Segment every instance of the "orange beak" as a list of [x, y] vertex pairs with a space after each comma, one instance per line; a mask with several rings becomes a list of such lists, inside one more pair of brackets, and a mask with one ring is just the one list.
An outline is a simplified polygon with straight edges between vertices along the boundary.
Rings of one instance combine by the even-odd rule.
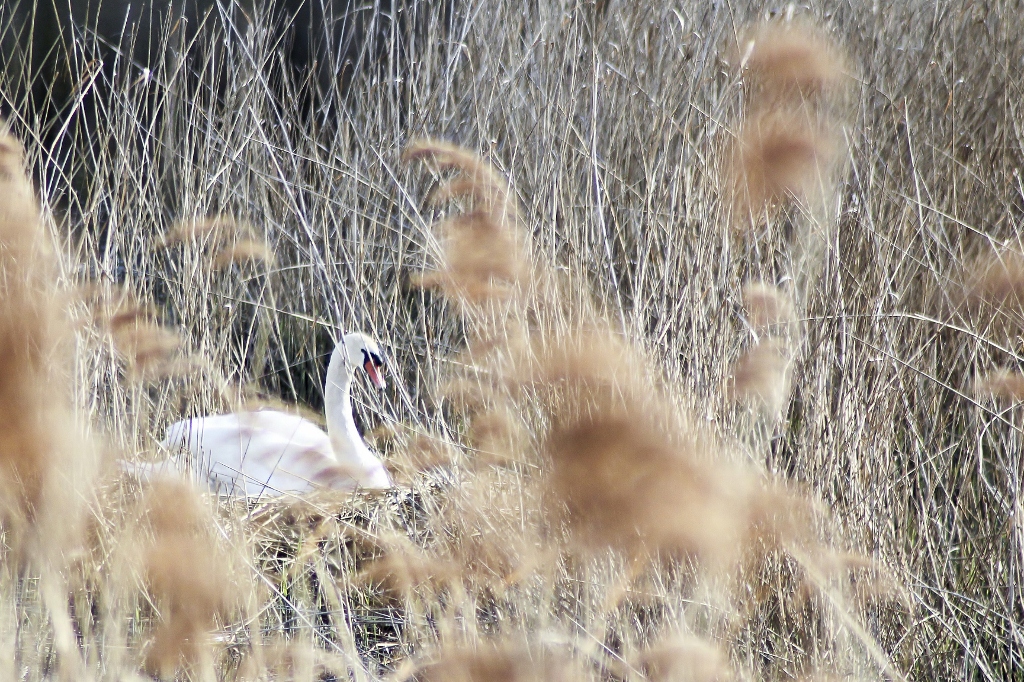
[[386, 383], [380, 371], [369, 358], [364, 363], [364, 368], [368, 375], [371, 381], [377, 388], [382, 390], [386, 388]]

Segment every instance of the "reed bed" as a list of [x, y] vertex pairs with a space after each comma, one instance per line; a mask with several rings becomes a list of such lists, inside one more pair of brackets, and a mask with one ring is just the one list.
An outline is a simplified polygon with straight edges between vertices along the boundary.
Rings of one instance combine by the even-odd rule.
[[[347, 80], [326, 91], [290, 71], [258, 15], [243, 36], [220, 13], [209, 17], [211, 35], [183, 62], [172, 52], [144, 78], [125, 57], [97, 72], [95, 43], [85, 35], [67, 69], [81, 97], [57, 111], [26, 95], [32, 77], [5, 53], [0, 88], [8, 118], [0, 141], [0, 402], [0, 511], [3, 533], [0, 610], [3, 679], [447, 680], [1016, 679], [1022, 666], [1020, 404], [1023, 398], [1024, 244], [1021, 239], [1021, 15], [1011, 3], [883, 2], [776, 7], [761, 3], [523, 3], [467, 0], [450, 10], [410, 1], [403, 17], [418, 30], [381, 32]], [[341, 330], [372, 334], [387, 352], [388, 393], [355, 388], [356, 418], [400, 485], [382, 494], [321, 492], [304, 499], [229, 500], [173, 479], [140, 486], [117, 461], [159, 462], [164, 428], [181, 418], [259, 404], [322, 414], [324, 362]]]

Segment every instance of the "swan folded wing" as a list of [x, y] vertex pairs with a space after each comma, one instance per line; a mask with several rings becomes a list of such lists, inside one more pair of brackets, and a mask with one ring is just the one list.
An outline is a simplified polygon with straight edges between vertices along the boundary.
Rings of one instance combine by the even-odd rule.
[[199, 468], [207, 472], [212, 484], [223, 492], [245, 495], [249, 497], [308, 492], [319, 487], [346, 490], [354, 489], [366, 475], [361, 471], [350, 471], [337, 462], [328, 435], [309, 421], [293, 415], [270, 411], [221, 415], [178, 422], [169, 428], [164, 444], [171, 448], [186, 448], [196, 460]]

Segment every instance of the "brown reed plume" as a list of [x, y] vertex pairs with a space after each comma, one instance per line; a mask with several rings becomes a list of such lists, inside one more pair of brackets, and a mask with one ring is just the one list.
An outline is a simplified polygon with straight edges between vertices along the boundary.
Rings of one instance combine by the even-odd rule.
[[125, 363], [129, 378], [136, 380], [152, 379], [172, 375], [185, 367], [177, 357], [182, 345], [182, 339], [177, 333], [161, 325], [151, 317], [151, 311], [147, 308], [139, 308], [132, 310], [122, 310], [110, 318], [108, 328], [116, 350]]
[[[814, 223], [827, 223], [827, 202], [838, 160], [838, 137], [835, 133], [834, 105], [841, 102], [846, 80], [842, 75], [844, 61], [838, 48], [822, 31], [803, 19], [767, 22], [745, 29], [734, 58], [746, 85], [746, 107], [733, 147], [729, 180], [735, 213], [734, 228], [741, 232], [771, 218], [793, 200], [804, 202], [809, 211], [793, 238], [794, 263], [797, 270], [817, 270], [820, 247], [806, 242], [817, 242]], [[802, 272], [795, 272], [794, 279], [809, 276]]]
[[0, 125], [0, 492], [5, 520], [14, 524], [35, 518], [47, 479], [61, 454], [64, 441], [71, 428], [69, 389], [65, 375], [69, 326], [58, 305], [55, 259], [49, 239], [41, 222], [39, 209], [34, 192], [23, 170], [21, 145]]
[[763, 214], [774, 212], [790, 199], [815, 198], [828, 174], [835, 155], [835, 144], [829, 133], [813, 123], [803, 111], [773, 110], [754, 114], [745, 121], [736, 143], [732, 162], [735, 192], [735, 206], [740, 220], [760, 221]]
[[[501, 407], [531, 415], [532, 434], [518, 443], [527, 476], [520, 476], [518, 498], [511, 503], [487, 504], [485, 495], [469, 495], [440, 535], [457, 536], [458, 519], [474, 518], [464, 536], [477, 541], [460, 545], [464, 556], [477, 556], [509, 586], [538, 565], [551, 565], [552, 558], [595, 557], [610, 549], [633, 559], [627, 580], [635, 580], [650, 566], [676, 563], [685, 556], [701, 575], [724, 577], [723, 588], [741, 561], [762, 564], [781, 553], [813, 568], [821, 547], [811, 531], [819, 513], [803, 498], [745, 468], [719, 463], [725, 448], [719, 439], [701, 430], [669, 400], [644, 354], [591, 304], [567, 305], [570, 279], [549, 275], [543, 266], [529, 261], [523, 269], [530, 279], [518, 281], [517, 296], [458, 301], [467, 313], [469, 347], [462, 355], [463, 364], [476, 367], [479, 384], [470, 421]], [[773, 386], [760, 382], [759, 389], [779, 414], [787, 396], [789, 346], [785, 336], [763, 338], [761, 352], [773, 351]], [[833, 594], [838, 613], [880, 666], [891, 667], [875, 642]], [[509, 212], [486, 210], [492, 233], [520, 231], [519, 222], [501, 224], [500, 218]], [[480, 471], [470, 480], [494, 490], [501, 468]], [[751, 380], [743, 385], [752, 391], [764, 368], [753, 362]], [[487, 258], [509, 257], [499, 240]], [[444, 291], [457, 297], [464, 290], [456, 281]], [[624, 592], [612, 590], [606, 603], [614, 605]], [[785, 314], [782, 294], [776, 294], [780, 317]], [[483, 335], [474, 331], [481, 319], [488, 330]], [[515, 304], [486, 307], [495, 300]], [[460, 375], [459, 384], [475, 375]], [[478, 192], [474, 196], [502, 194]]]
[[434, 660], [421, 665], [413, 674], [417, 682], [573, 682], [584, 679], [577, 666], [563, 656], [540, 650], [534, 650], [521, 642], [484, 642], [476, 645], [450, 649], [443, 652]]
[[454, 300], [472, 305], [496, 298], [505, 298], [512, 294], [521, 277], [525, 276], [529, 254], [516, 229], [509, 229], [518, 219], [516, 204], [510, 199], [507, 184], [491, 167], [469, 152], [448, 143], [432, 140], [420, 140], [412, 143], [403, 154], [404, 161], [428, 160], [440, 170], [455, 170], [456, 176], [439, 186], [431, 198], [435, 203], [463, 197], [470, 202], [470, 210], [456, 215], [438, 226], [437, 231], [444, 244], [444, 257], [440, 271], [423, 276], [421, 283], [426, 286], [439, 286]]
[[[565, 528], [579, 547], [622, 549], [635, 555], [661, 551], [684, 552], [710, 559], [727, 560], [762, 518], [752, 493], [760, 488], [753, 478], [722, 470], [713, 465], [715, 445], [679, 418], [667, 402], [649, 362], [591, 306], [585, 304], [575, 311], [564, 306], [569, 283], [547, 274], [542, 266], [521, 260], [526, 251], [510, 252], [504, 239], [474, 241], [474, 252], [489, 260], [513, 260], [532, 280], [520, 283], [521, 307], [503, 307], [483, 352], [467, 351], [467, 363], [476, 363], [485, 378], [481, 396], [492, 405], [484, 412], [490, 425], [496, 404], [513, 414], [538, 409], [545, 430], [517, 443], [524, 452], [537, 448], [532, 460], [544, 471], [539, 480], [547, 520]], [[516, 212], [505, 207], [510, 191], [496, 186], [495, 173], [481, 170], [481, 162], [467, 152], [443, 148], [446, 165], [456, 167], [465, 178], [483, 177], [485, 188], [462, 184], [457, 187], [473, 199], [497, 198], [502, 207], [477, 204], [474, 220], [489, 221], [488, 233], [521, 235]], [[469, 297], [469, 290], [457, 279], [446, 290], [449, 295]], [[412, 157], [427, 156], [421, 143]], [[462, 225], [457, 218], [446, 221], [448, 225]], [[446, 277], [458, 278], [458, 273], [449, 270]]]
[[725, 682], [733, 678], [725, 657], [718, 649], [709, 643], [695, 637], [677, 636], [660, 641], [642, 652], [636, 658], [634, 666], [644, 674], [645, 679], [655, 682]]
[[759, 342], [738, 359], [733, 368], [729, 386], [730, 397], [735, 400], [752, 400], [759, 404], [770, 414], [779, 416], [789, 400], [791, 362], [785, 340], [769, 336]]
[[174, 224], [160, 242], [161, 247], [168, 248], [181, 244], [203, 245], [208, 251], [210, 268], [215, 271], [227, 269], [234, 265], [245, 267], [271, 267], [277, 259], [274, 251], [253, 225], [228, 215], [216, 215], [190, 221], [181, 221]]
[[751, 227], [788, 223], [781, 254], [769, 256], [775, 261], [759, 265], [782, 270], [790, 283], [786, 291], [760, 283], [747, 283], [743, 289], [744, 308], [755, 343], [734, 365], [728, 383], [728, 398], [757, 406], [757, 412], [743, 417], [742, 437], [753, 450], [762, 450], [785, 412], [790, 396], [791, 372], [800, 355], [806, 333], [805, 310], [823, 264], [826, 244], [835, 225], [833, 199], [840, 162], [837, 112], [841, 110], [845, 82], [842, 52], [823, 32], [804, 19], [765, 22], [746, 29], [740, 40], [737, 62], [745, 85], [746, 105], [732, 153], [729, 179], [733, 200], [733, 229], [747, 235]]
[[789, 325], [794, 322], [795, 314], [791, 297], [778, 287], [761, 282], [747, 282], [742, 289], [742, 299], [747, 321], [756, 334], [777, 333], [784, 332]]
[[991, 397], [1009, 402], [1013, 404], [1024, 402], [1024, 375], [1019, 371], [1007, 369], [1001, 369], [989, 372], [981, 376], [975, 381], [974, 390], [975, 395], [981, 398]]
[[1015, 335], [1024, 325], [1024, 254], [1014, 249], [1007, 249], [978, 257], [969, 267], [963, 285], [963, 293], [960, 297], [960, 306], [984, 327], [984, 331], [1004, 335]]
[[820, 98], [839, 86], [844, 76], [844, 58], [821, 29], [806, 21], [796, 20], [787, 22], [775, 21], [762, 23], [747, 30], [740, 40], [738, 55], [745, 79], [761, 90], [754, 95], [760, 98]]
[[144, 569], [147, 586], [159, 611], [160, 623], [155, 630], [145, 660], [146, 671], [160, 679], [172, 679], [181, 665], [202, 666], [209, 634], [214, 628], [217, 616], [225, 611], [228, 582], [224, 573], [223, 557], [219, 556], [210, 528], [211, 519], [192, 488], [185, 482], [170, 478], [155, 481], [145, 492], [141, 505], [153, 535], [144, 554]]

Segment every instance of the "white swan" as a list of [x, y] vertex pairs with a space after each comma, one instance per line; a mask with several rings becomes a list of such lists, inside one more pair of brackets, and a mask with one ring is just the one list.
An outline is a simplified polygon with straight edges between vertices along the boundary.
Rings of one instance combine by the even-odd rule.
[[355, 368], [362, 367], [377, 388], [384, 389], [381, 353], [374, 340], [361, 333], [349, 333], [334, 349], [328, 366], [325, 387], [326, 433], [311, 422], [298, 416], [274, 410], [259, 410], [189, 419], [175, 423], [168, 428], [163, 445], [174, 452], [187, 451], [192, 460], [192, 469], [207, 475], [211, 485], [221, 492], [252, 497], [304, 493], [320, 488], [350, 490], [356, 487], [378, 489], [391, 487], [392, 482], [381, 461], [367, 448], [353, 421], [350, 392]]

